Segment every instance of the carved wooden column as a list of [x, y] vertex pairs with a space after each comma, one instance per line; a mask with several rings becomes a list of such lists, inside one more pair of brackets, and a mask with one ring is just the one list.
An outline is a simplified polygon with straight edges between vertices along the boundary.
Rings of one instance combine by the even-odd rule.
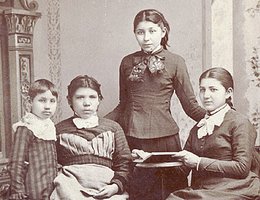
[[30, 84], [33, 78], [33, 32], [36, 21], [40, 17], [40, 13], [30, 11], [11, 8], [4, 11], [4, 13], [6, 20], [8, 32], [8, 41], [10, 80], [11, 111], [11, 123], [18, 121], [25, 112], [27, 107], [27, 91]]
[[33, 32], [37, 20], [41, 15], [37, 12], [38, 4], [36, 1], [31, 1], [29, 4], [27, 0], [0, 0], [0, 92], [0, 118], [1, 116], [0, 125], [0, 199], [6, 199], [8, 195], [6, 195], [6, 190], [8, 187], [9, 177], [4, 167], [7, 163], [11, 147], [12, 135], [11, 125], [19, 120], [26, 110], [27, 106], [27, 93], [29, 85], [33, 79]]

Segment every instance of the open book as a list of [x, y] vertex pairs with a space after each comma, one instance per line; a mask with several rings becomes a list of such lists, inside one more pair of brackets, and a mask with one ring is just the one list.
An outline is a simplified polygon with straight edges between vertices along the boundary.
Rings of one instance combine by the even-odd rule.
[[134, 152], [137, 156], [139, 156], [134, 159], [135, 164], [136, 163], [154, 163], [171, 162], [177, 162], [179, 161], [178, 159], [180, 158], [176, 157], [175, 156], [176, 152], [145, 152], [141, 150], [137, 150]]

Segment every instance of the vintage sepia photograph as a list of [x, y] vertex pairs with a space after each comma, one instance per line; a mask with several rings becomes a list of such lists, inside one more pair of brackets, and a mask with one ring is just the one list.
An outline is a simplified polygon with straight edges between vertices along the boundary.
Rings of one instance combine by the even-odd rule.
[[18, 199], [37, 200], [95, 200], [99, 199], [114, 200], [220, 200], [248, 199], [260, 200], [260, 13], [260, 0], [4, 0], [0, 0], [0, 200]]

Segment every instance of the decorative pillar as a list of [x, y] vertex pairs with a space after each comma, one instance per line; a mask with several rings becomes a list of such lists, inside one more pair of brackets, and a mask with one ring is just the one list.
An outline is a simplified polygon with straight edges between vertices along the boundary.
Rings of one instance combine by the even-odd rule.
[[26, 110], [28, 106], [27, 102], [28, 102], [27, 92], [30, 84], [33, 78], [33, 32], [36, 21], [42, 15], [34, 10], [38, 9], [38, 4], [35, 0], [28, 3], [28, 0], [0, 0], [0, 49], [1, 53], [0, 58], [0, 76], [1, 80], [0, 87], [1, 93], [0, 100], [0, 115], [2, 119], [0, 121], [0, 166], [0, 199], [7, 199], [6, 195], [8, 192], [9, 175], [6, 170], [5, 166], [8, 161], [8, 158], [11, 147], [12, 139], [12, 134], [11, 125], [19, 120]]
[[[11, 122], [12, 124], [20, 119], [23, 114], [27, 111], [28, 105], [28, 99], [27, 92], [30, 84], [33, 79], [33, 32], [36, 21], [40, 17], [40, 13], [32, 11], [11, 8], [4, 11], [4, 13], [7, 25], [8, 35], [8, 44], [9, 64], [10, 86], [11, 112]], [[28, 4], [23, 5], [28, 9], [29, 9]], [[25, 1], [21, 1], [21, 2], [25, 3]], [[35, 9], [35, 7], [32, 8]]]
[[48, 27], [47, 25], [48, 31], [47, 30], [48, 38], [48, 49], [49, 67], [49, 71], [50, 79], [55, 85], [59, 90], [58, 106], [57, 107], [55, 114], [52, 119], [56, 123], [60, 121], [62, 117], [62, 101], [61, 103], [62, 92], [61, 87], [62, 89], [61, 70], [61, 37], [60, 16], [60, 0], [48, 0], [48, 7], [47, 11]]

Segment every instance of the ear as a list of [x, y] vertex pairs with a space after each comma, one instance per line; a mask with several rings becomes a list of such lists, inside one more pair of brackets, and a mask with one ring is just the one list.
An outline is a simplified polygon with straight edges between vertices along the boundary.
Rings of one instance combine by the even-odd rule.
[[233, 90], [230, 86], [226, 91], [226, 99], [230, 97], [232, 97], [233, 93]]
[[69, 105], [72, 106], [72, 102], [71, 97], [70, 99], [67, 95], [67, 100]]
[[163, 27], [162, 30], [162, 37], [160, 38], [164, 38], [167, 32], [167, 28], [165, 27]]
[[31, 112], [32, 106], [32, 102], [31, 98], [29, 98], [26, 100], [25, 107], [26, 112]]

